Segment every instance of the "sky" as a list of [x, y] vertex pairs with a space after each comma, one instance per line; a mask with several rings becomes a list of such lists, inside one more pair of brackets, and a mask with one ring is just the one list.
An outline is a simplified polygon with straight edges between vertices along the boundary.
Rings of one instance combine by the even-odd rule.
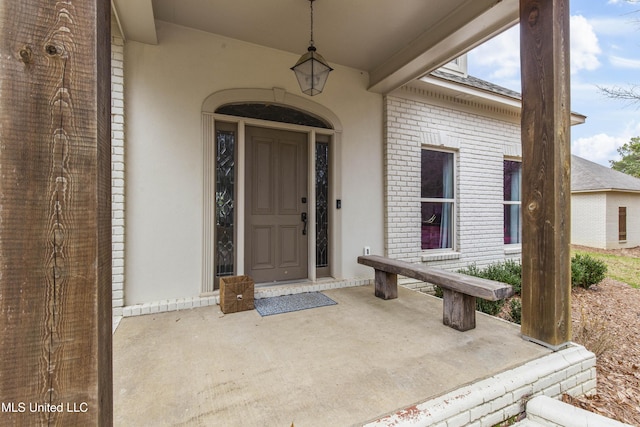
[[[571, 150], [573, 154], [609, 167], [609, 161], [621, 159], [616, 149], [634, 137], [640, 136], [640, 103], [611, 99], [602, 94], [598, 87], [627, 87], [640, 84], [640, 0], [570, 0], [571, 20], [571, 110], [587, 116], [586, 123], [571, 127]], [[468, 56], [468, 71], [471, 75], [520, 92], [519, 26], [516, 26], [471, 51]]]

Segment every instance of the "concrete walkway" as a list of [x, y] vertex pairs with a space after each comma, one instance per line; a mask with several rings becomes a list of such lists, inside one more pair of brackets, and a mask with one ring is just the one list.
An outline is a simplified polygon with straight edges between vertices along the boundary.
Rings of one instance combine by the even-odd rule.
[[400, 287], [398, 299], [386, 301], [374, 297], [371, 285], [324, 291], [337, 305], [265, 317], [253, 311], [223, 315], [217, 306], [123, 319], [114, 336], [114, 426], [290, 426], [293, 421], [296, 427], [357, 425], [549, 354], [549, 350], [521, 339], [517, 326], [478, 313], [477, 329], [462, 333], [442, 325], [442, 301], [436, 298]]

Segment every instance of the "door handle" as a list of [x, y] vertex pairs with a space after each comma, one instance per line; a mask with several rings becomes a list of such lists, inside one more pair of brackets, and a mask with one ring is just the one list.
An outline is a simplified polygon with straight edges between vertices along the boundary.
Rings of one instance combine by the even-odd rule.
[[306, 212], [302, 212], [301, 215], [301, 220], [304, 224], [302, 234], [305, 235], [307, 234], [307, 214]]

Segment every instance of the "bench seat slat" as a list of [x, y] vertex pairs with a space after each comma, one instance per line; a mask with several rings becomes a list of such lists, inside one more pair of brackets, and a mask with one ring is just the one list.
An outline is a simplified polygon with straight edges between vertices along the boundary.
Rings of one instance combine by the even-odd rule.
[[513, 290], [511, 286], [503, 283], [453, 272], [437, 268], [429, 267], [419, 264], [414, 264], [403, 261], [391, 259], [376, 255], [358, 256], [358, 263], [368, 266], [375, 268], [374, 269], [396, 274], [434, 284], [457, 292], [491, 301], [505, 299], [513, 294]]

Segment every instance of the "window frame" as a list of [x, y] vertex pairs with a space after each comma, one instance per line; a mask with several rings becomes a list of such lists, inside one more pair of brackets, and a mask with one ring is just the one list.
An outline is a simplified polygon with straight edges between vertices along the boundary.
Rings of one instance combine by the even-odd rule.
[[[503, 193], [502, 197], [503, 205], [503, 244], [510, 247], [521, 246], [522, 242], [522, 159], [507, 158], [503, 158]], [[517, 163], [520, 165], [520, 179], [519, 200], [506, 200], [505, 187], [505, 177], [506, 162]], [[506, 222], [504, 220], [506, 206], [519, 206], [519, 220], [518, 241], [515, 243], [505, 243], [506, 238], [507, 226]]]
[[[457, 169], [457, 151], [438, 148], [422, 145], [420, 153], [420, 196], [419, 200], [420, 222], [420, 247], [422, 252], [432, 253], [437, 252], [455, 252], [457, 245], [457, 188], [458, 184]], [[422, 151], [428, 151], [446, 153], [452, 156], [452, 176], [453, 184], [452, 186], [453, 198], [423, 198], [421, 193], [422, 181]], [[442, 248], [422, 248], [422, 203], [447, 203], [451, 204], [451, 242], [450, 247]]]

